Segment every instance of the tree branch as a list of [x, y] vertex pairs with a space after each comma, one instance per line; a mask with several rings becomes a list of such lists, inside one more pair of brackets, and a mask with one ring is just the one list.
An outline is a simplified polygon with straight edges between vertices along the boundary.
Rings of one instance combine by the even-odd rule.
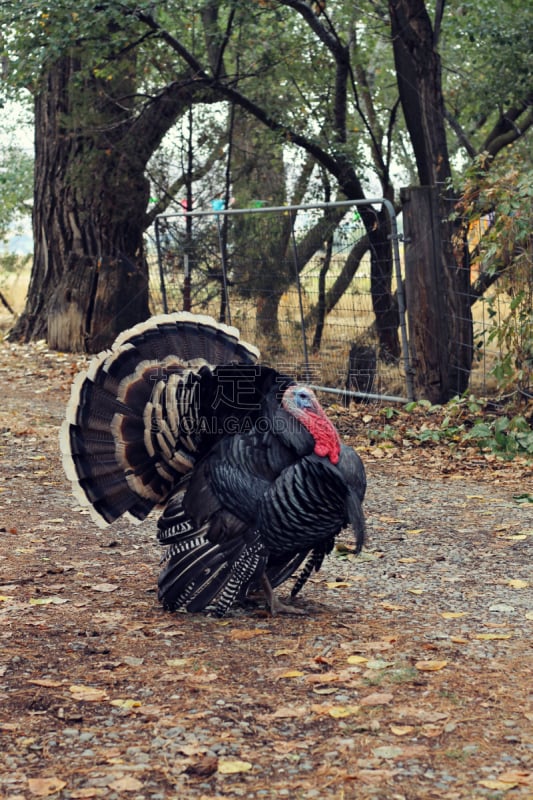
[[523, 136], [533, 123], [533, 92], [520, 105], [509, 109], [503, 113], [484, 143], [483, 150], [489, 153], [493, 157], [502, 149]]
[[[194, 87], [213, 92], [220, 99], [225, 99], [234, 103], [252, 115], [272, 131], [281, 134], [287, 141], [295, 144], [310, 154], [337, 179], [347, 199], [366, 199], [361, 183], [348, 159], [337, 154], [333, 157], [315, 142], [294, 130], [289, 126], [273, 118], [261, 107], [230, 85], [219, 80], [208, 74], [196, 58], [183, 44], [161, 27], [153, 17], [143, 12], [138, 12], [138, 19], [153, 29], [158, 31], [158, 35], [181, 57], [192, 70], [192, 83]], [[287, 0], [287, 4], [306, 5], [299, 0]]]
[[454, 132], [459, 142], [464, 148], [472, 160], [477, 156], [477, 152], [469, 140], [466, 133], [454, 115], [446, 108], [444, 108], [444, 115], [446, 120]]

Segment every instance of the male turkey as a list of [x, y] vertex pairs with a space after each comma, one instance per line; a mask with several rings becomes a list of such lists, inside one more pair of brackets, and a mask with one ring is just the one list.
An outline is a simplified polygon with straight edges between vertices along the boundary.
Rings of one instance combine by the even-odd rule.
[[156, 506], [165, 508], [158, 522], [158, 539], [167, 549], [159, 584], [159, 598], [166, 608], [200, 611], [211, 607], [218, 616], [261, 586], [272, 612], [297, 609], [283, 605], [271, 591], [303, 565], [290, 594], [294, 598], [314, 569], [318, 570], [342, 528], [351, 524], [358, 552], [364, 540], [364, 519], [361, 506], [367, 484], [360, 456], [342, 443], [311, 389], [257, 362], [258, 349], [240, 340], [238, 331], [207, 317], [184, 312], [157, 316], [119, 335], [111, 350], [99, 354], [75, 380], [60, 438], [64, 465], [75, 494], [100, 524], [109, 524], [123, 515], [139, 523]]

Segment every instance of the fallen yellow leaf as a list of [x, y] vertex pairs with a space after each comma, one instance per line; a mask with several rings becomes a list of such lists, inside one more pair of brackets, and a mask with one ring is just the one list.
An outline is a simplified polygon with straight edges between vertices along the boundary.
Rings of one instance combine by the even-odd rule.
[[486, 779], [478, 781], [478, 785], [482, 786], [487, 789], [505, 791], [515, 788], [518, 784], [518, 782], [510, 783], [499, 780], [493, 779]]
[[305, 673], [299, 670], [290, 670], [285, 672], [278, 676], [280, 678], [288, 678], [286, 679], [294, 678], [303, 677]]
[[340, 719], [357, 714], [361, 708], [357, 705], [345, 705], [347, 706], [323, 704], [324, 705], [313, 704], [311, 706], [311, 710], [316, 713], [323, 716], [329, 716], [335, 719]]
[[419, 661], [415, 663], [415, 668], [421, 671], [436, 671], [440, 670], [444, 668], [448, 665], [448, 661], [444, 660], [428, 660], [426, 661]]
[[347, 706], [335, 706], [331, 707], [328, 711], [329, 716], [335, 719], [340, 719], [357, 714], [359, 710], [359, 706], [355, 705], [349, 705]]
[[31, 684], [43, 687], [51, 688], [55, 688], [61, 686], [63, 682], [50, 679], [36, 679], [27, 681]]
[[312, 684], [324, 684], [336, 682], [340, 681], [340, 677], [338, 673], [331, 671], [329, 672], [308, 674], [306, 677], [306, 682]]
[[360, 655], [351, 655], [347, 657], [347, 663], [352, 665], [366, 663], [369, 659], [365, 657]]
[[414, 536], [419, 535], [424, 532], [425, 529], [407, 529], [405, 532], [406, 534]]
[[529, 586], [529, 582], [521, 579], [511, 579], [508, 581], [508, 585], [513, 588], [517, 589], [521, 589], [526, 588]]
[[418, 588], [411, 588], [407, 590], [409, 592], [416, 595], [420, 595], [424, 593], [424, 589]]
[[56, 605], [68, 603], [67, 599], [54, 596], [48, 596], [50, 597], [36, 598], [30, 598], [29, 603], [31, 605], [39, 606], [44, 605], [54, 604]]
[[533, 784], [533, 773], [522, 770], [515, 770], [511, 769], [505, 771], [498, 776], [498, 780], [505, 782], [505, 783], [516, 782], [523, 785]]
[[66, 786], [66, 782], [55, 777], [46, 777], [42, 778], [28, 779], [28, 788], [31, 794], [40, 797], [46, 797], [61, 791]]
[[442, 612], [441, 615], [444, 619], [456, 619], [464, 617], [468, 615], [468, 612]]
[[109, 699], [105, 691], [99, 688], [83, 685], [70, 685], [69, 690], [73, 695], [74, 699], [87, 702], [98, 702]]
[[125, 776], [109, 783], [108, 788], [118, 792], [124, 791], [127, 792], [137, 792], [142, 789], [143, 785], [139, 780], [133, 777], [129, 776]]
[[142, 702], [130, 698], [126, 699], [120, 698], [116, 698], [118, 699], [111, 700], [110, 703], [112, 706], [126, 709], [130, 709], [136, 707], [140, 707]]
[[349, 583], [345, 581], [333, 581], [329, 582], [326, 582], [326, 587], [330, 589], [342, 588], [346, 588], [350, 586], [350, 583]]
[[393, 734], [397, 736], [403, 736], [413, 732], [415, 730], [414, 726], [408, 725], [401, 726], [397, 725], [390, 725], [390, 729]]
[[217, 770], [219, 774], [235, 774], [250, 771], [252, 768], [252, 764], [247, 761], [227, 759], [219, 759]]
[[165, 660], [165, 664], [170, 667], [182, 667], [186, 665], [190, 660], [189, 658], [170, 658]]
[[481, 633], [475, 635], [474, 638], [480, 640], [484, 640], [488, 641], [493, 640], [504, 640], [512, 638], [512, 633]]

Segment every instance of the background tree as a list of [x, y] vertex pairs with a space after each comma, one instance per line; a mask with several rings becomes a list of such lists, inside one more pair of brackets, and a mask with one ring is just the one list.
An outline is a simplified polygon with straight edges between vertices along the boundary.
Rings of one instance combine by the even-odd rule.
[[[164, 88], [157, 96], [139, 98], [139, 63], [149, 34], [133, 15], [126, 15], [121, 4], [90, 8], [89, 21], [82, 30], [81, 18], [68, 4], [56, 3], [53, 12], [36, 14], [34, 3], [22, 3], [11, 10], [19, 26], [27, 25], [24, 35], [26, 51], [19, 51], [19, 63], [30, 51], [44, 53], [44, 59], [23, 68], [15, 61], [14, 80], [32, 80], [35, 105], [34, 262], [26, 307], [12, 334], [27, 339], [46, 336], [52, 348], [97, 351], [108, 345], [120, 331], [148, 315], [148, 275], [142, 242], [150, 189], [145, 173], [147, 163], [168, 130], [190, 104], [189, 80], [184, 79]], [[149, 51], [155, 61], [158, 54], [156, 49]]]
[[[222, 102], [252, 117], [273, 136], [272, 147], [300, 148], [329, 175], [340, 196], [363, 200], [378, 185], [382, 194], [397, 201], [398, 164], [405, 164], [399, 175], [415, 174], [419, 182], [439, 186], [439, 203], [443, 203], [456, 166], [489, 147], [489, 163], [506, 147], [525, 135], [531, 124], [531, 95], [527, 80], [493, 80], [490, 91], [477, 95], [474, 88], [482, 84], [481, 64], [491, 69], [490, 52], [497, 44], [499, 68], [509, 57], [509, 74], [527, 75], [528, 49], [515, 23], [509, 38], [504, 27], [519, 3], [497, 3], [503, 17], [491, 17], [497, 32], [488, 37], [481, 19], [489, 3], [437, 3], [431, 18], [428, 5], [418, 0], [351, 3], [335, 0], [319, 7], [299, 0], [218, 3], [192, 0], [187, 7], [173, 2], [155, 10], [150, 2], [111, 2], [102, 7], [82, 0], [75, 13], [67, 2], [54, 4], [53, 19], [46, 10], [38, 17], [35, 2], [3, 3], [3, 19], [10, 9], [20, 35], [7, 43], [8, 54], [21, 56], [12, 69], [13, 81], [31, 75], [35, 96], [49, 85], [48, 106], [62, 125], [51, 129], [65, 146], [64, 190], [70, 198], [74, 179], [76, 204], [85, 210], [75, 226], [46, 224], [48, 253], [59, 249], [57, 237], [77, 244], [79, 224], [83, 223], [81, 254], [104, 220], [98, 209], [135, 221], [146, 218], [147, 189], [143, 170], [164, 136], [192, 103]], [[126, 250], [110, 245], [114, 238], [108, 233], [88, 255], [97, 287], [74, 327], [63, 322], [71, 319], [69, 283], [80, 270], [61, 266], [56, 277], [64, 280], [62, 298], [46, 292], [37, 300], [43, 278], [33, 280], [27, 309], [17, 333], [43, 335], [52, 320], [60, 321], [53, 330], [67, 330], [66, 341], [93, 349], [127, 321], [123, 315], [117, 323], [111, 293], [140, 298], [131, 305], [132, 317], [144, 313], [146, 266], [133, 237]], [[464, 252], [450, 252], [450, 231], [440, 211], [435, 218], [442, 231], [436, 269], [450, 269], [441, 286], [450, 334], [458, 346], [449, 370], [443, 361], [451, 354], [441, 353], [435, 393], [441, 400], [467, 385], [471, 354], [471, 328], [464, 298], [468, 271]], [[370, 208], [361, 208], [371, 250], [373, 293], [384, 305], [374, 305], [382, 355], [395, 357], [397, 318], [390, 277], [390, 241]], [[49, 83], [62, 59], [75, 59], [74, 81]], [[97, 268], [103, 257], [136, 267], [117, 280], [113, 270]], [[93, 127], [84, 123], [88, 98], [100, 116]], [[41, 248], [34, 270], [45, 274], [45, 247]], [[520, 7], [518, 16], [523, 30], [532, 9]], [[133, 189], [120, 196], [120, 185], [126, 176]], [[111, 142], [113, 170], [103, 157]], [[94, 167], [107, 178], [95, 186]], [[463, 30], [473, 39], [471, 49], [464, 47]], [[95, 308], [113, 306], [99, 318]], [[62, 197], [60, 185], [49, 196]], [[86, 164], [89, 180], [81, 180]], [[120, 197], [120, 212], [112, 198]]]
[[22, 219], [30, 214], [32, 209], [31, 205], [33, 172], [33, 159], [26, 151], [18, 146], [15, 142], [11, 141], [0, 150], [0, 240], [6, 240], [9, 233], [16, 230]]

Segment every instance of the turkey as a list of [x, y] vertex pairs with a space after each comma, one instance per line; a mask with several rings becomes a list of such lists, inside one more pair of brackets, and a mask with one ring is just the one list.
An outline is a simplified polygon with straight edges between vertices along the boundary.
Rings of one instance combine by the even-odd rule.
[[158, 598], [167, 610], [213, 611], [218, 617], [259, 590], [264, 593], [272, 614], [281, 611], [299, 612], [296, 607], [281, 602], [272, 591], [296, 573], [291, 602], [333, 547], [338, 533], [348, 525], [352, 528], [357, 553], [363, 545], [365, 527], [362, 507], [366, 486], [364, 466], [355, 451], [343, 444], [311, 389], [258, 362], [259, 350], [239, 338], [239, 331], [202, 315], [182, 312], [156, 316], [120, 334], [111, 349], [98, 355], [75, 380], [60, 437], [64, 466], [76, 497], [88, 507], [95, 521], [105, 526], [123, 516], [139, 523], [157, 506], [164, 508], [158, 522], [158, 540], [166, 549], [158, 585]]

